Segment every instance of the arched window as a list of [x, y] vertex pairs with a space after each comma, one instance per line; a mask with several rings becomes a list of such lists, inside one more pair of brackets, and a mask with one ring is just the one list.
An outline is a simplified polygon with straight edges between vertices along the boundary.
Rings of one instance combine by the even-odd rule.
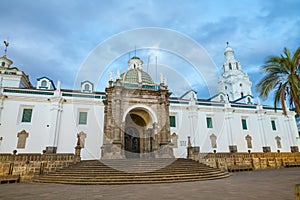
[[5, 62], [2, 62], [1, 66], [2, 64], [3, 68], [5, 66]]
[[220, 95], [220, 101], [223, 102], [224, 102], [224, 96], [222, 95]]
[[241, 91], [241, 97], [245, 96], [244, 95], [243, 91], [242, 93]]
[[229, 65], [229, 69], [232, 70], [232, 66], [230, 62]]
[[89, 91], [90, 89], [89, 84], [85, 84], [84, 89], [85, 91]]
[[241, 82], [240, 85], [241, 88], [243, 86]]
[[237, 61], [236, 64], [236, 69], [239, 70], [238, 63]]
[[252, 104], [251, 99], [249, 96], [247, 99], [248, 103], [247, 101], [248, 104]]
[[47, 87], [47, 81], [45, 80], [44, 79], [41, 83], [41, 87]]

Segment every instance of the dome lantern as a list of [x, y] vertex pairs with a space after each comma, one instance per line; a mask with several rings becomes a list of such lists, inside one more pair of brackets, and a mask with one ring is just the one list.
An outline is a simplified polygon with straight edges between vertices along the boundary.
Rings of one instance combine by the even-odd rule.
[[139, 58], [135, 56], [128, 61], [128, 71], [127, 71], [120, 76], [122, 82], [127, 83], [131, 83], [138, 84], [136, 83], [149, 84], [154, 84], [154, 83], [151, 77], [147, 72], [143, 71], [142, 67], [143, 61]]

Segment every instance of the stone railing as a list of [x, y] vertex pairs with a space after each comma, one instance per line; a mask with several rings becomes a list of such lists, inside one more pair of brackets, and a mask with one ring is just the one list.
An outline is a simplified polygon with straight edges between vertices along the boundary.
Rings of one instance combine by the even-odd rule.
[[77, 162], [75, 154], [16, 154], [0, 154], [0, 176], [19, 175], [21, 181], [29, 181], [36, 176], [42, 175], [70, 165]]
[[265, 169], [277, 168], [290, 167], [300, 166], [300, 152], [293, 153], [285, 152], [283, 153], [207, 153], [189, 154], [189, 158], [200, 162], [212, 167], [230, 171], [254, 170]]

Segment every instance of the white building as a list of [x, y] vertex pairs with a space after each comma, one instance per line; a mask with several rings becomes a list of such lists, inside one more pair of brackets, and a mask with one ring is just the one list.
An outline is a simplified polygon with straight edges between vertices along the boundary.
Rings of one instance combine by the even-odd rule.
[[[151, 122], [148, 128], [153, 129], [153, 138], [160, 137], [155, 130], [157, 123], [161, 126], [167, 126], [163, 130], [169, 132], [165, 139], [173, 150], [175, 157], [186, 157], [188, 145], [200, 146], [200, 152], [211, 152], [215, 150], [219, 152], [245, 152], [249, 150], [253, 152], [279, 151], [283, 152], [298, 151], [299, 145], [299, 137], [294, 112], [289, 111], [286, 117], [281, 111], [275, 112], [273, 107], [261, 105], [259, 101], [255, 105], [251, 90], [252, 83], [247, 75], [243, 73], [241, 65], [234, 57], [234, 52], [228, 44], [225, 50], [225, 62], [223, 66], [223, 72], [219, 82], [219, 93], [208, 100], [197, 99], [195, 91], [189, 91], [181, 97], [170, 97], [165, 103], [169, 118], [164, 124], [159, 124], [160, 109], [156, 109], [159, 105], [149, 98], [146, 102], [135, 99], [136, 103], [119, 118], [126, 120], [126, 115], [136, 115], [135, 119], [145, 123]], [[115, 145], [114, 141], [110, 141], [104, 134], [109, 128], [111, 132], [110, 120], [105, 119], [105, 104], [108, 92], [95, 92], [93, 83], [83, 79], [80, 90], [74, 90], [62, 89], [59, 81], [56, 86], [49, 78], [43, 77], [38, 79], [34, 89], [26, 74], [15, 67], [11, 67], [12, 63], [4, 54], [0, 59], [0, 153], [12, 153], [14, 149], [19, 153], [35, 153], [39, 152], [52, 153], [69, 153], [74, 151], [78, 134], [81, 140], [82, 159], [93, 159], [101, 157], [101, 152], [108, 144]], [[124, 88], [136, 87], [136, 90], [147, 92], [168, 91], [163, 79], [159, 85], [154, 83], [151, 78], [142, 68], [142, 62], [139, 58], [135, 57], [128, 62], [129, 69], [115, 80], [111, 77], [111, 87], [117, 87], [119, 83]], [[137, 138], [138, 148], [147, 148], [146, 140], [141, 139], [141, 130]], [[119, 148], [128, 150], [121, 134]], [[133, 153], [147, 152], [139, 149]], [[120, 127], [126, 122], [122, 120]]]

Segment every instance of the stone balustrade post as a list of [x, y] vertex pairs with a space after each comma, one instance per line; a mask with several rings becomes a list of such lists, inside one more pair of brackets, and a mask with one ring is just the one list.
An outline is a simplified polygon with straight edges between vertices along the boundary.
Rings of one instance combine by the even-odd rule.
[[77, 144], [75, 148], [75, 155], [74, 162], [80, 162], [81, 160], [81, 152], [80, 137], [78, 133], [77, 135]]

